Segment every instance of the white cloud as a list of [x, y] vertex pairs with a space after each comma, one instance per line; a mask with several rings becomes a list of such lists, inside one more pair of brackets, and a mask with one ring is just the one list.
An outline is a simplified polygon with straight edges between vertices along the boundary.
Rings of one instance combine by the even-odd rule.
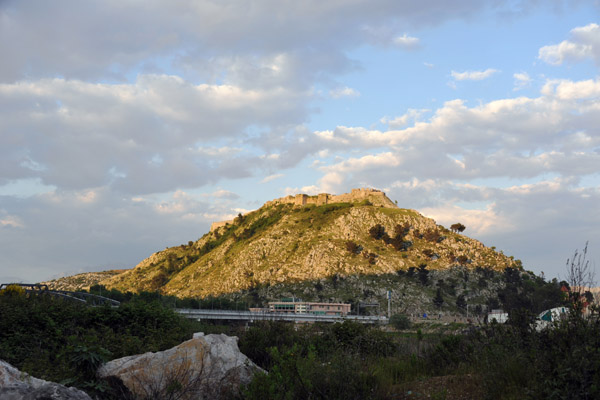
[[263, 184], [280, 178], [286, 175], [282, 174], [273, 174], [264, 178], [259, 182]]
[[[521, 97], [497, 100], [471, 107], [461, 100], [448, 101], [426, 121], [418, 121], [408, 124], [411, 113], [391, 121], [395, 124], [388, 131], [370, 130], [360, 127], [339, 127], [330, 131], [320, 131], [313, 133], [322, 147], [345, 155], [338, 160], [317, 164], [324, 175], [321, 186], [338, 190], [369, 181], [377, 188], [397, 179], [487, 179], [506, 177], [531, 179], [546, 174], [580, 177], [600, 173], [600, 132], [600, 83], [596, 80], [576, 81], [548, 81], [538, 98]], [[372, 149], [376, 154], [365, 154], [365, 149]], [[360, 157], [356, 157], [352, 151], [359, 151]]]
[[[473, 209], [466, 209], [458, 206], [452, 203], [448, 203], [435, 207], [428, 207], [418, 210], [424, 215], [434, 219], [438, 223], [447, 227], [459, 221], [465, 225], [468, 229], [468, 236], [477, 238], [493, 232], [511, 232], [515, 230], [518, 225], [515, 225], [518, 221], [512, 221], [498, 215], [494, 211], [494, 204], [489, 205], [485, 210]], [[454, 202], [459, 199], [453, 199]]]
[[544, 95], [553, 96], [561, 100], [584, 100], [588, 99], [597, 100], [600, 95], [600, 80], [593, 80], [588, 80], [583, 81], [557, 80], [548, 80], [541, 90]]
[[515, 73], [513, 74], [514, 82], [514, 86], [513, 90], [516, 91], [523, 89], [531, 85], [532, 80], [528, 73], [524, 72], [519, 72], [521, 73]]
[[0, 217], [0, 227], [25, 228], [23, 227], [25, 227], [22, 221], [16, 216], [10, 215], [6, 215], [2, 217]]
[[451, 71], [451, 75], [454, 79], [458, 81], [471, 80], [477, 81], [486, 79], [490, 77], [496, 73], [501, 72], [498, 70], [490, 68], [483, 71], [467, 71], [461, 72]]
[[574, 28], [570, 33], [570, 40], [565, 40], [558, 44], [545, 46], [539, 49], [538, 58], [552, 65], [561, 65], [564, 61], [575, 62], [587, 59], [593, 59], [596, 63], [600, 65], [600, 25], [592, 23], [585, 26]]
[[[306, 118], [305, 95], [281, 88], [263, 90], [242, 88], [229, 85], [194, 85], [174, 76], [144, 75], [133, 84], [93, 84], [76, 80], [51, 79], [0, 85], [0, 114], [3, 124], [0, 128], [0, 180], [38, 179], [42, 185], [68, 189], [84, 189], [108, 185], [133, 194], [161, 192], [188, 187], [195, 187], [227, 177], [245, 176], [249, 170], [241, 165], [260, 167], [278, 161], [273, 154], [260, 159], [260, 151], [241, 150], [248, 126], [269, 126], [273, 129], [286, 129]], [[12, 139], [12, 131], [20, 132], [19, 141]], [[29, 168], [32, 162], [45, 168]], [[293, 162], [289, 156], [285, 162]]]
[[221, 199], [238, 199], [240, 196], [230, 191], [222, 189], [221, 189], [209, 194], [213, 197]]
[[410, 123], [416, 123], [426, 113], [431, 110], [425, 109], [410, 109], [403, 115], [392, 119], [385, 117], [380, 119], [381, 123], [387, 124], [390, 129], [399, 129], [405, 126]]
[[[502, 2], [493, 6], [468, 0], [449, 2], [433, 0], [418, 6], [385, 0], [375, 7], [367, 0], [327, 3], [314, 0], [303, 2], [274, 2], [267, 0], [227, 4], [218, 2], [185, 0], [174, 2], [149, 1], [142, 4], [136, 1], [109, 2], [94, 0], [87, 2], [66, 0], [59, 4], [31, 4], [11, 2], [0, 5], [3, 27], [0, 43], [3, 59], [0, 65], [0, 80], [13, 81], [26, 77], [31, 78], [63, 76], [67, 78], [125, 80], [128, 72], [141, 68], [144, 73], [163, 73], [175, 67], [190, 74], [216, 80], [222, 77], [223, 65], [233, 65], [236, 58], [249, 66], [254, 65], [254, 77], [267, 84], [269, 80], [263, 78], [282, 76], [304, 79], [308, 76], [314, 77], [323, 71], [338, 71], [349, 65], [343, 51], [373, 40], [366, 27], [374, 27], [387, 32], [386, 37], [396, 37], [399, 29], [434, 25], [457, 18], [466, 18], [483, 9], [501, 10], [506, 6]], [[241, 70], [238, 63], [231, 71], [225, 66], [226, 76], [238, 74], [236, 82], [248, 82], [249, 73]], [[415, 38], [405, 35], [399, 37], [400, 44], [413, 44]], [[284, 59], [289, 55], [295, 60], [287, 65]]]
[[347, 87], [339, 87], [341, 88], [337, 88], [330, 91], [330, 96], [335, 99], [338, 99], [344, 97], [359, 97], [361, 93], [354, 89]]
[[409, 36], [406, 34], [401, 35], [403, 36], [398, 36], [393, 39], [393, 43], [394, 45], [404, 49], [410, 50], [414, 49], [418, 47], [420, 43], [419, 39], [415, 37]]

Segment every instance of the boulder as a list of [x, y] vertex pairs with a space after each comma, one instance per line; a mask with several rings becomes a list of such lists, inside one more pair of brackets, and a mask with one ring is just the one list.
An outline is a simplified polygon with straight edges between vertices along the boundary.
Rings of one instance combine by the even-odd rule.
[[47, 400], [92, 400], [85, 392], [72, 387], [68, 388], [59, 384], [35, 378], [25, 373], [20, 371], [4, 361], [0, 360], [0, 399], [5, 400], [36, 400], [40, 399]]
[[118, 377], [131, 393], [141, 398], [165, 398], [177, 392], [178, 398], [185, 399], [216, 399], [225, 397], [238, 392], [241, 385], [248, 384], [255, 373], [262, 370], [240, 352], [237, 343], [238, 338], [223, 335], [196, 333], [193, 338], [173, 348], [160, 352], [130, 356], [110, 361], [102, 366], [98, 372], [100, 377]]

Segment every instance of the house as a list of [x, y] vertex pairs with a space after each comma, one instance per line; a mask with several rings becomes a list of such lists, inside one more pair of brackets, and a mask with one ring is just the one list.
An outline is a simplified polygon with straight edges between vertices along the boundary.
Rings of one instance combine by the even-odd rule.
[[553, 322], [561, 320], [568, 316], [569, 310], [567, 307], [558, 307], [546, 310], [539, 314], [536, 320], [536, 330], [541, 330], [551, 325]]
[[498, 323], [506, 323], [508, 320], [508, 313], [505, 312], [501, 309], [495, 309], [488, 313], [487, 318], [488, 323], [492, 323], [494, 320]]

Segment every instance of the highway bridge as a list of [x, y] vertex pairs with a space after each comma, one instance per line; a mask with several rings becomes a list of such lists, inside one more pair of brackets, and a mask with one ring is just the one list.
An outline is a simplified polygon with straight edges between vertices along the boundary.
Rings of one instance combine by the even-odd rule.
[[[250, 322], [259, 321], [281, 321], [304, 322], [326, 322], [330, 323], [348, 321], [353, 321], [366, 324], [388, 324], [388, 319], [383, 316], [331, 315], [322, 315], [306, 313], [287, 313], [263, 311], [257, 312], [230, 310], [186, 309], [175, 309], [176, 312], [187, 318], [199, 320], [233, 320]], [[9, 286], [18, 286], [28, 293], [35, 294], [44, 294], [62, 298], [95, 306], [100, 305], [108, 304], [115, 307], [120, 305], [120, 302], [112, 299], [83, 292], [77, 292], [54, 290], [50, 290], [46, 284], [39, 284], [8, 283], [6, 284], [0, 284], [0, 290], [6, 289]]]
[[95, 306], [107, 304], [115, 307], [120, 305], [120, 302], [112, 299], [97, 295], [95, 295], [83, 292], [76, 292], [57, 290], [50, 290], [46, 284], [36, 284], [14, 283], [7, 283], [5, 284], [0, 284], [0, 290], [4, 290], [9, 286], [17, 286], [23, 289], [26, 293], [35, 294], [44, 294], [69, 300], [83, 303]]
[[320, 315], [305, 313], [296, 313], [258, 312], [227, 310], [186, 309], [175, 309], [176, 312], [187, 318], [199, 320], [236, 320], [249, 322], [260, 321], [283, 321], [306, 322], [334, 322], [353, 321], [368, 324], [388, 324], [388, 319], [382, 316], [332, 315]]

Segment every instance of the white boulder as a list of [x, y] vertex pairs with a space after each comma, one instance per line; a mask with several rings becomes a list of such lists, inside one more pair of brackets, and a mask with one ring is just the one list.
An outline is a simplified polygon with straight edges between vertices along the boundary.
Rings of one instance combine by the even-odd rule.
[[50, 400], [92, 400], [85, 392], [72, 387], [68, 388], [59, 384], [35, 378], [19, 370], [8, 363], [0, 360], [0, 399], [5, 400], [35, 400], [39, 399]]
[[133, 395], [144, 398], [162, 398], [177, 392], [178, 398], [187, 399], [217, 399], [230, 393], [239, 391], [240, 385], [248, 384], [255, 373], [262, 370], [240, 352], [237, 343], [237, 337], [222, 335], [196, 333], [193, 338], [173, 348], [160, 352], [130, 356], [110, 361], [101, 367], [98, 373], [101, 377], [118, 377]]

